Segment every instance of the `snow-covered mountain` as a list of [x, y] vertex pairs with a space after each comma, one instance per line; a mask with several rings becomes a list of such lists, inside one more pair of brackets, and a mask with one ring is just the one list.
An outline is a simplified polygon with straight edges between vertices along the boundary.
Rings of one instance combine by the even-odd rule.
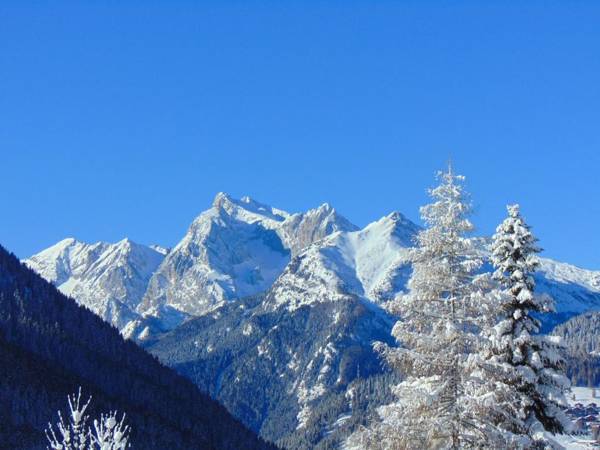
[[137, 337], [172, 329], [190, 315], [198, 315], [208, 312], [224, 302], [266, 291], [284, 270], [292, 256], [314, 242], [338, 231], [352, 231], [358, 229], [327, 203], [303, 213], [290, 214], [282, 210], [262, 204], [248, 197], [237, 200], [224, 193], [218, 193], [211, 207], [196, 218], [181, 241], [172, 249], [155, 245], [148, 247], [134, 243], [127, 239], [115, 244], [103, 243], [88, 244], [68, 238], [24, 261], [63, 292], [69, 295], [121, 329], [127, 337]]
[[[136, 340], [226, 404], [237, 417], [267, 438], [278, 439], [289, 448], [289, 439], [316, 438], [294, 448], [315, 448], [317, 441], [325, 448], [334, 448], [335, 435], [343, 436], [336, 420], [349, 417], [358, 424], [364, 419], [350, 403], [356, 392], [367, 393], [361, 414], [372, 406], [369, 398], [385, 394], [369, 380], [383, 375], [379, 358], [373, 353], [372, 341], [389, 339], [393, 320], [384, 309], [385, 302], [403, 291], [411, 272], [409, 254], [419, 227], [397, 212], [359, 229], [326, 204], [303, 213], [291, 214], [245, 197], [239, 200], [219, 192], [209, 209], [198, 215], [175, 248], [145, 247], [125, 240], [115, 244], [86, 244], [70, 238], [26, 260], [27, 264], [66, 293], [120, 328], [123, 334]], [[600, 274], [544, 258], [536, 275], [539, 290], [553, 295], [559, 312], [545, 319], [545, 330], [585, 311], [600, 311]], [[322, 429], [338, 431], [320, 435]]]
[[[271, 440], [292, 439], [293, 433], [312, 435], [312, 428], [319, 427], [319, 411], [325, 410], [328, 418], [333, 413], [328, 408], [335, 391], [335, 405], [348, 414], [346, 396], [351, 384], [362, 378], [381, 373], [382, 366], [372, 347], [373, 341], [389, 341], [393, 319], [379, 306], [404, 288], [411, 269], [407, 258], [419, 227], [398, 213], [393, 213], [359, 230], [336, 231], [313, 243], [296, 254], [265, 294], [226, 304], [207, 315], [188, 322], [150, 345], [149, 349], [167, 364], [173, 366], [221, 401], [250, 427]], [[312, 448], [317, 441], [311, 439], [298, 448]], [[335, 442], [333, 433], [327, 442]], [[250, 370], [254, 377], [245, 377]]]
[[274, 284], [267, 298], [267, 302], [274, 307], [285, 305], [290, 311], [302, 305], [356, 296], [379, 304], [391, 298], [404, 289], [410, 270], [408, 257], [409, 249], [419, 228], [399, 213], [395, 212], [357, 231], [342, 231], [334, 233], [310, 246], [296, 257]]
[[123, 327], [129, 321], [137, 317], [135, 311], [145, 292], [150, 278], [164, 258], [163, 254], [149, 247], [135, 243], [128, 239], [124, 239], [114, 244], [102, 242], [90, 244], [68, 238], [24, 261], [30, 267], [65, 294], [73, 298], [119, 328]]
[[359, 228], [343, 217], [339, 215], [335, 209], [327, 203], [303, 213], [299, 213], [288, 216], [284, 222], [277, 228], [278, 233], [286, 246], [295, 255], [299, 253], [311, 244], [333, 233], [340, 231], [355, 231]]
[[[293, 214], [261, 203], [247, 197], [237, 200], [224, 193], [218, 193], [211, 207], [195, 219], [182, 239], [172, 250], [158, 246], [145, 247], [126, 239], [115, 244], [102, 243], [88, 244], [69, 238], [25, 260], [28, 265], [68, 294], [132, 336], [171, 329], [187, 317], [207, 313], [225, 302], [268, 291], [266, 302], [273, 308], [286, 304], [288, 309], [325, 300], [355, 296], [377, 304], [384, 302], [403, 290], [410, 271], [408, 252], [418, 227], [399, 213], [393, 213], [359, 230], [327, 203], [306, 212]], [[586, 270], [544, 258], [537, 277], [540, 290], [555, 297], [559, 313], [553, 317], [556, 323], [587, 310], [600, 310], [600, 273]]]
[[216, 196], [211, 208], [198, 216], [192, 223], [183, 239], [173, 248], [152, 278], [140, 309], [141, 313], [160, 306], [170, 306], [180, 311], [196, 315], [204, 313], [227, 300], [250, 295], [266, 290], [283, 270], [290, 258], [290, 252], [284, 245], [274, 229], [288, 217], [287, 213], [262, 205], [246, 197], [240, 201], [233, 200], [228, 195], [221, 193]]
[[339, 215], [328, 204], [301, 214], [292, 214], [260, 203], [247, 197], [237, 200], [224, 193], [218, 193], [211, 208], [201, 214], [195, 219], [182, 240], [169, 253], [151, 280], [139, 311], [146, 314], [154, 308], [167, 306], [191, 315], [201, 315], [229, 300], [237, 299], [266, 291], [285, 269], [293, 253], [337, 230], [355, 230], [355, 226]]
[[561, 323], [572, 317], [588, 311], [600, 311], [600, 271], [593, 271], [580, 268], [570, 264], [558, 262], [547, 258], [540, 258], [540, 267], [536, 275], [537, 288], [538, 292], [549, 294], [555, 301], [557, 313], [546, 319], [544, 326], [545, 331], [549, 331], [554, 325]]

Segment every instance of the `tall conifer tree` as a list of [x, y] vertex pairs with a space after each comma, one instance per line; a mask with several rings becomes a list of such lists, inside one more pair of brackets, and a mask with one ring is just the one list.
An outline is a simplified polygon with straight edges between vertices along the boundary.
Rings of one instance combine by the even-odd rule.
[[540, 322], [535, 316], [554, 311], [553, 301], [547, 296], [536, 295], [533, 274], [539, 264], [536, 254], [540, 251], [536, 244], [537, 240], [521, 216], [518, 205], [508, 206], [509, 215], [498, 227], [493, 239], [491, 259], [494, 269], [493, 277], [500, 287], [490, 294], [496, 302], [496, 324], [482, 332], [487, 341], [475, 359], [478, 369], [474, 373], [480, 380], [480, 407], [479, 414], [482, 422], [494, 426], [490, 431], [498, 445], [504, 444], [513, 448], [549, 448], [557, 446], [546, 432], [563, 433], [569, 422], [563, 412], [567, 404], [564, 394], [570, 385], [564, 374], [564, 366], [559, 338], [539, 334]]
[[400, 318], [391, 332], [400, 346], [392, 348], [382, 346], [382, 352], [391, 365], [407, 378], [395, 388], [398, 401], [380, 409], [381, 422], [370, 429], [350, 438], [350, 448], [382, 448], [399, 449], [436, 448], [443, 449], [474, 448], [483, 445], [481, 433], [474, 427], [465, 386], [468, 353], [473, 349], [477, 335], [480, 304], [475, 301], [474, 272], [482, 265], [475, 239], [469, 237], [473, 227], [469, 219], [471, 210], [467, 195], [463, 187], [464, 177], [454, 174], [450, 166], [448, 171], [439, 174], [440, 184], [429, 191], [433, 202], [421, 208], [421, 215], [427, 227], [418, 234], [412, 260], [413, 272], [408, 284], [409, 293], [394, 300], [393, 308]]

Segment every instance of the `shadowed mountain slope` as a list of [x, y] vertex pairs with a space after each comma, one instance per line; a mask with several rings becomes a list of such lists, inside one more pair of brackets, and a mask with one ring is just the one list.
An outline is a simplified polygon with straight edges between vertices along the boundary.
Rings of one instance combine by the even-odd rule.
[[127, 413], [127, 423], [132, 426], [131, 440], [133, 449], [188, 449], [259, 450], [276, 448], [261, 440], [236, 420], [220, 405], [201, 392], [190, 382], [164, 366], [132, 342], [124, 340], [117, 330], [89, 310], [77, 304], [20, 262], [0, 246], [0, 381], [0, 447], [17, 449], [46, 449], [44, 430], [49, 421], [55, 422], [57, 409], [65, 410], [67, 395], [81, 386], [84, 394], [93, 396], [91, 415], [114, 409]]

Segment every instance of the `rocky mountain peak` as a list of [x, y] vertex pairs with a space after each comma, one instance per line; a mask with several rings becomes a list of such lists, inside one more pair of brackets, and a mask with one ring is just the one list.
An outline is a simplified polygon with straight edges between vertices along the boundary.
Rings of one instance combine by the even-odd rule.
[[313, 243], [322, 239], [329, 235], [338, 231], [357, 231], [358, 227], [339, 214], [329, 203], [324, 203], [318, 207], [305, 212], [291, 215], [282, 223], [279, 229], [279, 233], [287, 247], [291, 250], [293, 255], [299, 254], [303, 250]]
[[231, 203], [232, 199], [229, 194], [228, 194], [224, 192], [218, 192], [215, 197], [212, 203], [212, 207], [219, 209], [223, 207], [227, 203]]
[[326, 202], [322, 204], [317, 208], [316, 209], [317, 211], [332, 212], [336, 211], [335, 210], [330, 203]]
[[260, 221], [271, 228], [276, 225], [272, 222], [280, 222], [286, 219], [290, 214], [284, 211], [259, 202], [246, 195], [239, 200], [235, 199], [227, 193], [219, 192], [215, 197], [211, 206], [218, 212], [224, 212], [228, 215], [242, 221], [250, 223]]
[[384, 236], [392, 235], [405, 247], [412, 247], [414, 244], [414, 239], [421, 228], [402, 214], [399, 212], [395, 211], [368, 225], [367, 225], [363, 231], [365, 234], [386, 235]]
[[47, 280], [56, 285], [61, 292], [74, 298], [116, 326], [121, 326], [136, 315], [133, 310], [141, 300], [151, 276], [165, 256], [150, 248], [136, 243], [127, 238], [113, 244], [100, 242], [90, 244], [78, 241], [73, 238], [68, 238], [26, 260], [25, 263]]

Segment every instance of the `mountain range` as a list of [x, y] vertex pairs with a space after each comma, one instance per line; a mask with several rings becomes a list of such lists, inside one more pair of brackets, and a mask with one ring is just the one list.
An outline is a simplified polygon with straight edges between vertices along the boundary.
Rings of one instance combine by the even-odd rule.
[[[389, 375], [372, 349], [374, 340], [389, 341], [394, 318], [385, 309], [386, 302], [403, 291], [411, 273], [410, 250], [420, 227], [396, 211], [360, 229], [327, 204], [303, 213], [292, 214], [245, 197], [239, 200], [220, 192], [210, 207], [193, 221], [183, 238], [171, 251], [148, 247], [125, 240], [115, 244], [84, 244], [70, 238], [25, 260], [26, 264], [60, 289], [107, 320], [213, 396], [255, 432], [288, 448], [331, 448], [353, 428], [365, 422], [385, 389], [377, 380]], [[539, 290], [555, 297], [558, 311], [543, 320], [546, 331], [576, 315], [600, 309], [600, 273], [543, 258], [536, 276]], [[358, 392], [371, 400], [358, 402]]]
[[262, 204], [247, 197], [237, 200], [224, 193], [218, 193], [211, 207], [195, 219], [180, 242], [170, 252], [158, 246], [150, 247], [135, 243], [128, 239], [112, 244], [102, 242], [87, 244], [70, 237], [23, 261], [30, 267], [58, 287], [61, 292], [71, 296], [123, 331], [129, 337], [144, 337], [152, 330], [166, 330], [174, 327], [190, 316], [202, 315], [229, 301], [266, 291], [284, 271], [292, 258], [310, 244], [338, 231], [356, 231], [356, 227], [327, 204], [303, 213], [291, 214]]

